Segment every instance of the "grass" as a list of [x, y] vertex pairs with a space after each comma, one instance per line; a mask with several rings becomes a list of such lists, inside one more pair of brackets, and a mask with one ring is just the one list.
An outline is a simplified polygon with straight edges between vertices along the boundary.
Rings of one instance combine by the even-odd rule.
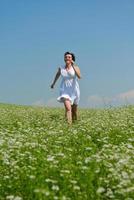
[[13, 105], [7, 104], [0, 104], [0, 199], [19, 200], [84, 200], [106, 200], [110, 199], [121, 200], [133, 200], [134, 194], [134, 118], [134, 106], [126, 106], [118, 108], [102, 109], [79, 109], [79, 120], [69, 127], [64, 118], [64, 110], [61, 108], [51, 108]]

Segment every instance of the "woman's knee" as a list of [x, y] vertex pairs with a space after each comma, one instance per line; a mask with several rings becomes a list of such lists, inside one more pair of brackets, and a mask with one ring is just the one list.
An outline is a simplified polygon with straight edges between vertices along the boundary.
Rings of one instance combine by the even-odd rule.
[[71, 111], [71, 107], [67, 106], [66, 109], [67, 112], [70, 112]]
[[71, 111], [71, 104], [69, 100], [65, 100], [64, 104], [65, 106], [65, 108], [67, 112], [70, 111]]

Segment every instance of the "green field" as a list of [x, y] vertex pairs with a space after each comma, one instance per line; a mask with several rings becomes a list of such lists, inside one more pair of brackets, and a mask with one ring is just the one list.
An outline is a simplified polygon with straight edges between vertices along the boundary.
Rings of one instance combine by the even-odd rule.
[[9, 200], [85, 200], [106, 200], [110, 199], [121, 200], [134, 200], [134, 106], [127, 106], [118, 108], [100, 109], [79, 109], [79, 120], [69, 127], [64, 119], [64, 109], [60, 108], [51, 108], [0, 104], [0, 200], [8, 199]]

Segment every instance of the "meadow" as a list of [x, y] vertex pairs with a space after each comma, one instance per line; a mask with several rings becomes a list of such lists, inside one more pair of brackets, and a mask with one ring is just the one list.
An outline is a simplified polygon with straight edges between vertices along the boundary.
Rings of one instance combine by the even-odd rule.
[[79, 119], [72, 126], [68, 126], [64, 118], [64, 110], [61, 108], [54, 108], [16, 105], [0, 103], [0, 200], [87, 200], [134, 200], [134, 106], [127, 106], [116, 108], [92, 109], [79, 109]]

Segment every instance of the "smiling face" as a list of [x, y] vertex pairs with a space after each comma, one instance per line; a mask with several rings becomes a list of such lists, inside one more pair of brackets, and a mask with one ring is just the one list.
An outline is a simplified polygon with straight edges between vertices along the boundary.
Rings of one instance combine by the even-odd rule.
[[73, 62], [72, 55], [71, 54], [67, 54], [64, 56], [64, 60], [66, 64], [71, 64]]

